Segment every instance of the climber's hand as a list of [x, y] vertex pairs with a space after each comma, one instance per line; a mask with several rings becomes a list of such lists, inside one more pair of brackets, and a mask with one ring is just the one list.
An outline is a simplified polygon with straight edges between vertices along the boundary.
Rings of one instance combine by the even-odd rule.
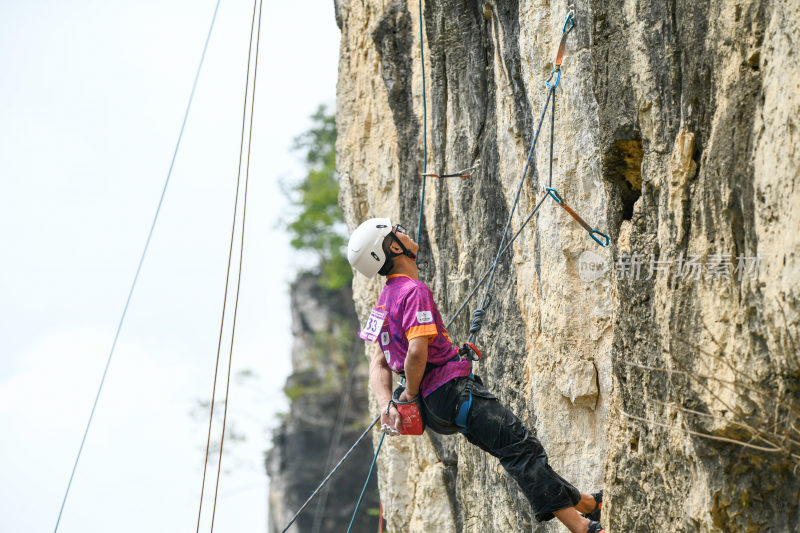
[[398, 399], [399, 402], [408, 402], [412, 400], [417, 396], [415, 395], [411, 395], [409, 394], [407, 389], [405, 389], [401, 394]]
[[399, 434], [400, 423], [401, 417], [395, 406], [392, 403], [389, 408], [388, 413], [384, 411], [381, 416], [382, 429], [390, 436], [394, 436]]

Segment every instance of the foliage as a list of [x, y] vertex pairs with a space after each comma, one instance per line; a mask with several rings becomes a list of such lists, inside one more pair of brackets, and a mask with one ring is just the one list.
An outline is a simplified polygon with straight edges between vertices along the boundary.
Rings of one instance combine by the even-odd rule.
[[316, 364], [321, 363], [326, 366], [330, 366], [342, 373], [346, 373], [351, 365], [351, 354], [354, 350], [354, 342], [359, 343], [358, 339], [354, 340], [347, 318], [335, 315], [331, 317], [331, 322], [328, 330], [315, 331], [312, 335], [311, 342], [307, 354], [308, 359]]
[[288, 399], [292, 401], [295, 401], [302, 397], [319, 396], [329, 394], [333, 394], [335, 391], [332, 385], [332, 380], [326, 380], [325, 383], [308, 386], [297, 383], [287, 384], [283, 390]]
[[[246, 456], [239, 453], [239, 445], [247, 441], [247, 435], [240, 429], [240, 425], [236, 418], [237, 414], [229, 411], [225, 431], [223, 455], [226, 459], [223, 471], [229, 473], [235, 469], [252, 468]], [[226, 406], [226, 400], [220, 397], [214, 400], [213, 438], [208, 444], [208, 454], [206, 458], [209, 465], [219, 460], [219, 454], [222, 447], [221, 442], [223, 414]], [[211, 401], [204, 399], [196, 399], [190, 415], [193, 420], [207, 426], [211, 408]], [[238, 386], [244, 388], [252, 390], [256, 387], [259, 376], [248, 368], [237, 371], [232, 377]], [[200, 449], [205, 451], [205, 445]]]
[[305, 153], [306, 176], [299, 184], [292, 186], [289, 195], [291, 203], [297, 210], [295, 217], [286, 225], [291, 237], [291, 244], [295, 249], [309, 251], [318, 258], [322, 285], [329, 289], [339, 289], [352, 280], [352, 271], [344, 255], [346, 232], [343, 215], [338, 204], [339, 181], [336, 170], [335, 155], [336, 128], [334, 115], [329, 113], [322, 104], [313, 115], [311, 128], [294, 140], [294, 149]]
[[[310, 369], [292, 375], [284, 388], [284, 392], [289, 399], [293, 401], [305, 396], [316, 396], [341, 393], [342, 384], [347, 377], [347, 373], [353, 371], [353, 365], [359, 363], [358, 355], [350, 355], [353, 351], [353, 341], [343, 319], [339, 320], [334, 319], [331, 331], [320, 331], [314, 332], [306, 356], [312, 364]], [[351, 357], [356, 357], [351, 362], [347, 359]]]
[[286, 396], [293, 402], [301, 397], [318, 396], [337, 393], [339, 388], [339, 381], [336, 377], [334, 372], [330, 369], [323, 371], [321, 376], [315, 369], [309, 369], [292, 374], [288, 379], [283, 389]]

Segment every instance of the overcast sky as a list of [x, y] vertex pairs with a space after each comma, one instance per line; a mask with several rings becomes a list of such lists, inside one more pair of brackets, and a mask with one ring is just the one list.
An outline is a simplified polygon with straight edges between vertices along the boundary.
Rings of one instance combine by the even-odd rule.
[[[2, 240], [0, 283], [0, 532], [52, 531], [108, 353], [165, 178], [216, 0], [68, 1], [0, 2], [0, 233]], [[211, 392], [235, 184], [244, 79], [252, 2], [241, 0], [222, 0], [189, 120], [160, 217], [117, 348], [59, 529], [63, 532], [191, 531], [195, 528], [207, 422], [190, 416], [198, 400], [207, 400]], [[223, 464], [232, 470], [222, 478], [215, 527], [218, 531], [263, 531], [266, 526], [266, 481], [262, 454], [270, 443], [265, 430], [286, 405], [281, 389], [289, 368], [290, 327], [287, 286], [298, 266], [277, 223], [286, 206], [277, 180], [299, 174], [298, 154], [290, 153], [291, 140], [309, 126], [308, 117], [320, 103], [334, 104], [339, 32], [335, 24], [332, 0], [321, 2], [266, 2], [264, 7], [243, 277], [233, 365], [235, 373], [250, 368], [258, 377], [232, 387], [228, 418], [249, 440], [233, 448]]]

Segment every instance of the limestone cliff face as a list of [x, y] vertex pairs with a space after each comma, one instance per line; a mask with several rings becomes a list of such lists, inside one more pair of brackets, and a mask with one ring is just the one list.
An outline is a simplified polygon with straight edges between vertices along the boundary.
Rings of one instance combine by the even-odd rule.
[[[605, 525], [612, 531], [800, 531], [798, 465], [798, 322], [800, 318], [800, 145], [800, 1], [591, 0], [574, 4], [556, 0], [465, 2], [454, 0], [423, 1], [428, 115], [428, 171], [448, 171], [481, 164], [471, 179], [428, 180], [421, 240], [422, 279], [431, 286], [446, 320], [492, 263], [547, 93], [545, 86], [569, 7], [574, 8], [577, 25], [568, 37], [562, 80], [557, 92], [552, 184], [588, 223], [610, 234], [611, 246], [602, 249], [549, 198], [500, 266], [479, 342], [486, 359], [475, 366], [490, 388], [530, 425], [548, 451], [552, 467], [584, 491], [606, 488]], [[422, 173], [423, 102], [417, 1], [336, 1], [336, 17], [342, 32], [337, 108], [337, 164], [342, 178], [340, 200], [351, 229], [368, 217], [388, 216], [415, 231]], [[497, 462], [458, 436], [391, 439], [379, 461], [380, 488], [390, 531], [558, 531], [560, 525], [536, 525], [524, 496]], [[518, 229], [549, 183], [549, 122], [545, 122], [532, 169], [523, 187], [512, 230]], [[355, 308], [362, 322], [376, 300], [383, 281], [355, 277]], [[476, 299], [451, 327], [452, 336], [463, 340]]]
[[[273, 436], [273, 447], [267, 455], [266, 465], [270, 480], [269, 507], [269, 532], [279, 533], [321, 481], [362, 432], [367, 420], [366, 364], [354, 348], [354, 332], [357, 326], [353, 308], [352, 294], [349, 288], [332, 291], [320, 288], [318, 275], [306, 273], [298, 276], [291, 288], [292, 324], [292, 373], [288, 379], [285, 390], [290, 399], [290, 409]], [[315, 533], [346, 530], [369, 468], [373, 450], [362, 443], [295, 523], [291, 530], [300, 533]], [[354, 525], [357, 531], [372, 530], [378, 520], [367, 512], [378, 507], [377, 488], [373, 479]]]

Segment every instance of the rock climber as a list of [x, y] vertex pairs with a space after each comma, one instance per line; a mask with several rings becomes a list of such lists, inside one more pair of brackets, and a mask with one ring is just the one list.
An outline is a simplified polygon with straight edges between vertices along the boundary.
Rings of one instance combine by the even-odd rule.
[[[393, 225], [389, 218], [373, 218], [362, 223], [351, 235], [348, 245], [348, 259], [352, 267], [369, 278], [379, 274], [386, 277], [386, 283], [361, 337], [377, 343], [375, 354], [370, 363], [370, 384], [379, 404], [386, 407], [381, 420], [384, 430], [394, 436], [404, 422], [396, 406], [410, 404], [419, 405], [428, 428], [440, 433], [462, 432], [469, 442], [498, 458], [505, 469], [517, 482], [530, 502], [537, 522], [557, 518], [573, 533], [597, 533], [605, 531], [599, 522], [603, 491], [591, 494], [582, 493], [561, 477], [550, 467], [542, 445], [517, 416], [501, 404], [497, 397], [485, 389], [480, 379], [472, 374], [472, 361], [451, 341], [428, 286], [418, 279], [416, 257], [419, 247], [400, 224]], [[405, 376], [405, 388], [399, 396], [391, 394], [392, 372]]]

